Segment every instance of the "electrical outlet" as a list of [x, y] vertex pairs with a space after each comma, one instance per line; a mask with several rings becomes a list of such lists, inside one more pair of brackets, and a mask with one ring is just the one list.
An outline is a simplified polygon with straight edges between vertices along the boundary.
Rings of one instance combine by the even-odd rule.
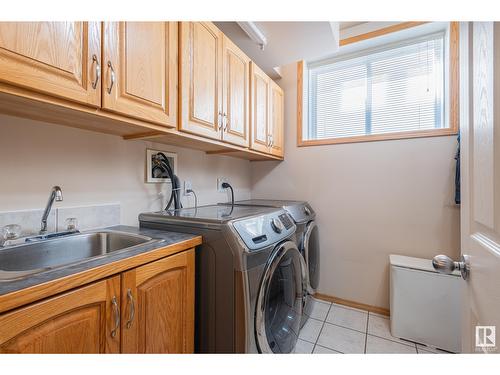
[[221, 187], [224, 182], [229, 182], [228, 178], [224, 177], [218, 177], [217, 180], [217, 191], [220, 192], [225, 192], [225, 189]]
[[189, 195], [188, 191], [192, 189], [192, 182], [188, 180], [185, 180], [184, 183], [184, 187], [183, 194], [184, 196]]

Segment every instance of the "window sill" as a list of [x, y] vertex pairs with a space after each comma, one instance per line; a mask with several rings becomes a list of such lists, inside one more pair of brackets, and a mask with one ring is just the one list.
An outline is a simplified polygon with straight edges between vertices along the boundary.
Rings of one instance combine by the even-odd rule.
[[445, 128], [447, 129], [425, 130], [421, 131], [405, 132], [391, 133], [372, 135], [356, 136], [352, 137], [334, 138], [311, 140], [305, 140], [299, 139], [297, 143], [298, 147], [316, 146], [327, 145], [351, 143], [365, 142], [407, 139], [442, 136], [450, 136], [458, 134], [458, 130], [451, 128]]

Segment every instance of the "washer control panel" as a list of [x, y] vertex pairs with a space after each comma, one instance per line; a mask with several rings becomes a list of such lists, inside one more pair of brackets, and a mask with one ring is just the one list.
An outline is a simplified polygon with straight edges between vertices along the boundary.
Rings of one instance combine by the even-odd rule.
[[280, 210], [276, 212], [239, 220], [233, 222], [233, 226], [246, 246], [248, 251], [256, 251], [285, 239], [294, 233], [296, 229], [296, 227], [289, 215], [284, 210]]
[[301, 204], [289, 205], [284, 207], [289, 214], [291, 216], [295, 223], [304, 223], [314, 219], [315, 217], [315, 213], [311, 206], [305, 202]]
[[290, 229], [294, 224], [292, 220], [289, 215], [285, 213], [286, 214], [283, 214], [279, 215], [279, 218], [286, 230]]
[[282, 222], [279, 218], [273, 218], [271, 221], [271, 226], [274, 231], [275, 232], [279, 234], [280, 233], [281, 233], [284, 228], [284, 224]]

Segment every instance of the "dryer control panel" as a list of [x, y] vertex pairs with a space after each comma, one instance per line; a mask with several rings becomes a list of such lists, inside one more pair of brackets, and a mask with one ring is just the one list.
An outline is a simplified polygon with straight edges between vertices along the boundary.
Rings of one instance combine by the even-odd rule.
[[295, 233], [296, 227], [289, 215], [284, 210], [280, 210], [275, 212], [249, 218], [238, 220], [233, 222], [233, 227], [247, 247], [247, 251], [256, 251], [283, 240]]

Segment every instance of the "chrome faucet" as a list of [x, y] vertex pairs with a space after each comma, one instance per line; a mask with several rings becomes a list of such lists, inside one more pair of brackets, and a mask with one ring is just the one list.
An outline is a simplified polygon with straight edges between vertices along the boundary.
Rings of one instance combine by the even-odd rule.
[[61, 188], [58, 186], [54, 186], [51, 191], [49, 197], [48, 201], [41, 220], [41, 227], [40, 234], [45, 234], [47, 231], [47, 219], [53, 204], [54, 200], [58, 202], [63, 201], [63, 197]]

